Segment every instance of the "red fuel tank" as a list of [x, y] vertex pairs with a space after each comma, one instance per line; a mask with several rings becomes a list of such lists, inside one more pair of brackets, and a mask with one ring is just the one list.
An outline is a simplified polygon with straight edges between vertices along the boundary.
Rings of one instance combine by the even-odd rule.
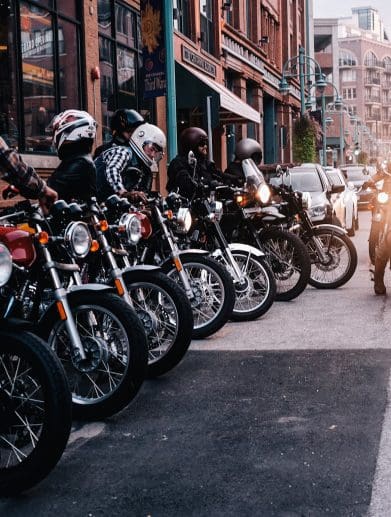
[[12, 256], [13, 261], [20, 266], [29, 266], [36, 260], [36, 252], [33, 242], [33, 238], [28, 232], [11, 227], [0, 226], [0, 242], [7, 246]]

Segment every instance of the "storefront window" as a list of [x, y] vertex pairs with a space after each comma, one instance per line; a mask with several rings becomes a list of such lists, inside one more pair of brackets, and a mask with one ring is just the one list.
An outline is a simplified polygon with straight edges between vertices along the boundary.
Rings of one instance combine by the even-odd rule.
[[[142, 113], [144, 117], [149, 118], [151, 101], [144, 101], [140, 87], [140, 57], [141, 53], [140, 22], [139, 14], [118, 2], [107, 0], [98, 1], [99, 41], [99, 54], [101, 74], [102, 132], [103, 140], [107, 141], [111, 138], [110, 125], [110, 119], [114, 111], [119, 108], [130, 108], [135, 109]], [[114, 12], [115, 19], [111, 19]]]

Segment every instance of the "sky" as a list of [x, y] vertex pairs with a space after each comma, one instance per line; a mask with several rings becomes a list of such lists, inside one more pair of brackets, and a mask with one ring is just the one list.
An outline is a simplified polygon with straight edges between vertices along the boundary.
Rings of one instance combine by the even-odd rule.
[[378, 10], [384, 24], [389, 37], [390, 39], [391, 23], [391, 0], [333, 0], [313, 0], [314, 12], [314, 18], [336, 18], [351, 15], [351, 8], [354, 7], [370, 6]]

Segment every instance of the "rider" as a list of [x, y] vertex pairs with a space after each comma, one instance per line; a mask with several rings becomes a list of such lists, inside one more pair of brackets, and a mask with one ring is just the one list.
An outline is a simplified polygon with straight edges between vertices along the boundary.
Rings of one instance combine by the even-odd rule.
[[[376, 250], [374, 278], [374, 290], [377, 295], [386, 295], [386, 288], [384, 282], [384, 276], [387, 263], [391, 257], [391, 212], [389, 209], [388, 214], [390, 220], [386, 222], [388, 230], [385, 236], [384, 236]], [[374, 176], [363, 184], [362, 188], [364, 189], [368, 186], [373, 186], [377, 182], [383, 180], [383, 185], [382, 190], [386, 191], [391, 196], [391, 162], [388, 162], [385, 170], [379, 168]]]
[[[223, 181], [222, 173], [216, 168], [215, 163], [208, 159], [208, 135], [204, 130], [198, 127], [189, 127], [182, 132], [179, 139], [180, 147], [180, 152], [171, 162], [168, 169], [168, 181], [166, 187], [168, 192], [178, 189], [178, 193], [185, 197], [190, 198], [194, 195], [199, 181], [202, 177], [205, 184], [209, 184], [214, 180]], [[194, 157], [188, 155], [191, 151], [194, 155]]]
[[48, 186], [45, 182], [36, 172], [33, 168], [25, 163], [20, 155], [13, 149], [9, 148], [5, 141], [0, 136], [0, 178], [13, 185], [19, 190], [20, 194], [29, 199], [38, 199], [41, 206], [45, 212], [49, 209], [52, 204], [56, 201], [58, 197], [56, 192]]
[[113, 194], [129, 198], [133, 203], [139, 200], [145, 202], [147, 198], [145, 193], [150, 191], [152, 186], [152, 175], [151, 166], [163, 157], [166, 145], [166, 138], [164, 133], [155, 125], [148, 123], [134, 110], [118, 110], [113, 116], [111, 123], [113, 134], [113, 139], [109, 146], [104, 147], [96, 159], [98, 198], [104, 200]]
[[92, 148], [96, 135], [96, 130], [97, 124], [90, 114], [84, 111], [70, 109], [59, 114], [54, 118], [52, 123], [53, 129], [53, 144], [56, 149], [61, 162], [48, 181], [49, 186], [58, 192], [60, 198], [66, 201], [70, 201], [74, 199], [85, 201], [96, 195], [96, 170], [91, 154]]
[[242, 166], [242, 160], [251, 158], [258, 167], [261, 164], [263, 156], [261, 145], [256, 140], [249, 138], [244, 138], [237, 143], [235, 149], [235, 158], [228, 166], [223, 175], [234, 185], [240, 187], [245, 183], [245, 179]]

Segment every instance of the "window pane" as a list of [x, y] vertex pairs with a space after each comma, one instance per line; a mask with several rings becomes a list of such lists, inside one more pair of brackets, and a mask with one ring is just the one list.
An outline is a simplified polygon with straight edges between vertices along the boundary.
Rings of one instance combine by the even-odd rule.
[[57, 4], [59, 13], [61, 13], [73, 18], [77, 19], [76, 0], [69, 0], [63, 1], [65, 0], [61, 1], [58, 1]]
[[75, 25], [65, 20], [59, 19], [58, 35], [59, 45], [59, 67], [60, 89], [60, 104], [61, 110], [79, 108], [81, 104], [80, 101], [79, 65], [78, 59], [79, 53], [77, 30]]
[[106, 35], [110, 36], [112, 35], [111, 18], [111, 4], [110, 0], [98, 0], [98, 24], [99, 32]]
[[116, 108], [114, 100], [113, 79], [113, 64], [112, 60], [113, 52], [113, 47], [111, 41], [105, 38], [99, 37], [99, 47], [101, 78], [100, 82], [101, 96], [102, 122], [102, 132], [103, 140], [106, 141], [110, 140], [111, 136], [110, 127], [110, 118]]
[[14, 14], [9, 11], [6, 5], [0, 6], [0, 44], [2, 49], [0, 53], [0, 136], [4, 138], [10, 146], [17, 146], [19, 134], [16, 106], [16, 99], [17, 95], [16, 90], [15, 62], [14, 60], [15, 56], [13, 50], [15, 46], [13, 29], [14, 19]]
[[135, 29], [134, 16], [132, 12], [124, 6], [120, 5], [116, 5], [115, 8], [116, 32], [116, 40], [121, 43], [134, 48], [135, 46]]
[[55, 113], [54, 69], [53, 56], [53, 35], [51, 15], [43, 9], [31, 8], [28, 4], [21, 2], [21, 25], [23, 92], [23, 106], [26, 142], [25, 146], [27, 151], [50, 151], [51, 145], [50, 131], [46, 128]]
[[136, 90], [136, 54], [124, 48], [118, 47], [117, 56], [118, 95], [118, 107], [137, 109]]

